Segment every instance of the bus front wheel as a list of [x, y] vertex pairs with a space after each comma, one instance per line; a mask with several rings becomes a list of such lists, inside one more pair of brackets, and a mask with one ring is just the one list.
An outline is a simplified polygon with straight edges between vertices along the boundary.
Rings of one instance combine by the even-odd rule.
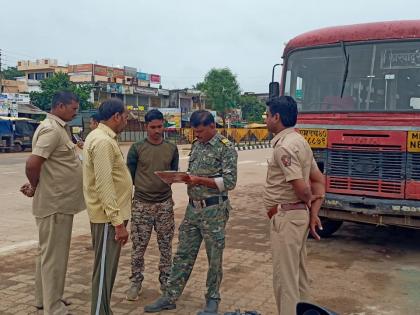
[[324, 230], [321, 230], [317, 229], [317, 231], [318, 235], [322, 238], [328, 237], [335, 233], [341, 226], [343, 223], [343, 221], [339, 220], [334, 220], [322, 217], [321, 216], [321, 221], [323, 229]]

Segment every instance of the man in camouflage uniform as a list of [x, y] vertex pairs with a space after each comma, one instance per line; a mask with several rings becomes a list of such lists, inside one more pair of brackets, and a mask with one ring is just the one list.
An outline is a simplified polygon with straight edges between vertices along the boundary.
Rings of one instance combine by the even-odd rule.
[[132, 271], [130, 288], [127, 292], [126, 299], [132, 301], [137, 300], [144, 277], [144, 255], [154, 227], [157, 234], [158, 247], [160, 251], [159, 274], [160, 287], [163, 293], [170, 272], [172, 252], [172, 242], [175, 227], [171, 187], [154, 174], [155, 171], [178, 170], [179, 156], [177, 146], [163, 139], [164, 121], [163, 114], [156, 109], [152, 109], [145, 115], [147, 138], [132, 145], [127, 156], [127, 164], [131, 174], [135, 188], [135, 193], [132, 210], [131, 229], [132, 251], [131, 267]]
[[198, 110], [191, 115], [190, 122], [197, 137], [192, 146], [188, 169], [189, 175], [185, 177], [185, 182], [188, 186], [189, 203], [182, 223], [179, 229], [179, 243], [168, 281], [166, 291], [161, 297], [152, 304], [145, 307], [145, 312], [157, 312], [176, 308], [175, 302], [182, 293], [190, 275], [202, 241], [204, 241], [209, 264], [206, 284], [207, 288], [206, 301], [204, 312], [212, 314], [217, 312], [220, 299], [219, 290], [222, 278], [222, 258], [225, 245], [225, 227], [231, 210], [227, 192], [235, 187], [237, 179], [237, 154], [233, 145], [224, 137], [216, 132], [214, 118], [210, 112], [203, 110]]

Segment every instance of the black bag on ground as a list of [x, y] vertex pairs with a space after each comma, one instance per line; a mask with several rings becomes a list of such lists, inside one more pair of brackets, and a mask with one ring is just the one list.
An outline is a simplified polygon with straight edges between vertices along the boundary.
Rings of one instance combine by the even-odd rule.
[[329, 310], [310, 303], [309, 303], [302, 302], [297, 304], [296, 310], [296, 314], [299, 315], [338, 315], [338, 314]]
[[263, 315], [259, 313], [260, 312], [254, 311], [246, 311], [242, 313], [241, 314], [240, 310], [236, 310], [235, 312], [227, 312], [223, 314], [226, 315]]

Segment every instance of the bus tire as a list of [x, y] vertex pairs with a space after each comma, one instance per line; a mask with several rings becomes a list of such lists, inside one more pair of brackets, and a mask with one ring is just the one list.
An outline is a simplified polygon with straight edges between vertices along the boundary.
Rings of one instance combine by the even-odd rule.
[[[331, 236], [333, 234], [340, 228], [343, 223], [343, 221], [339, 220], [334, 220], [322, 217], [321, 216], [321, 221], [323, 229], [323, 230], [316, 229], [318, 234], [321, 238], [326, 238]], [[311, 234], [310, 237], [312, 238]]]

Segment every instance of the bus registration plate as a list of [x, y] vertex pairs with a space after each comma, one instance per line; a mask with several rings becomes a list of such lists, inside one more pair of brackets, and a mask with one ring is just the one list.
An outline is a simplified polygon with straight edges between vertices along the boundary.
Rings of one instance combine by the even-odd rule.
[[302, 135], [308, 142], [310, 144], [311, 148], [326, 148], [327, 146], [327, 130], [325, 129], [309, 129], [299, 128], [299, 130], [298, 130]]
[[420, 132], [418, 131], [410, 131], [408, 132], [407, 143], [407, 151], [410, 152], [420, 152]]

